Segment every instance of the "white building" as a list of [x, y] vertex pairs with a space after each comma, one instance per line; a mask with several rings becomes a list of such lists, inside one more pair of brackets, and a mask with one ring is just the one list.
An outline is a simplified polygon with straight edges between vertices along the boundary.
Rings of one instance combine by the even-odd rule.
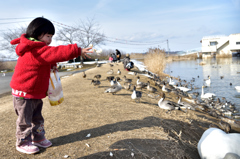
[[203, 57], [208, 57], [212, 55], [233, 55], [231, 54], [236, 53], [240, 54], [240, 33], [236, 34], [231, 34], [228, 36], [219, 36], [203, 37], [201, 41], [202, 45], [202, 53]]

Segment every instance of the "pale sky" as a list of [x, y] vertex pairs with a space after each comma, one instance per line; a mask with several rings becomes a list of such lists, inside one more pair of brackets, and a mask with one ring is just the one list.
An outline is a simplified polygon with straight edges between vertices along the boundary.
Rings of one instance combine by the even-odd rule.
[[[88, 18], [95, 18], [95, 20], [100, 26], [103, 33], [108, 37], [115, 42], [106, 42], [106, 45], [98, 46], [98, 48], [105, 49], [117, 49], [122, 50], [128, 53], [136, 52], [140, 53], [144, 52], [151, 47], [160, 47], [167, 50], [167, 39], [171, 51], [189, 50], [196, 48], [201, 48], [200, 40], [205, 36], [224, 35], [228, 36], [229, 34], [240, 33], [240, 0], [201, 0], [197, 1], [189, 0], [80, 0], [43, 0], [39, 1], [31, 0], [7, 0], [1, 1], [0, 10], [0, 33], [9, 29], [13, 29], [19, 26], [26, 26], [36, 17], [43, 16], [48, 19], [69, 26], [73, 26], [77, 21], [82, 20], [84, 21]], [[60, 26], [53, 22], [57, 31]], [[121, 39], [121, 45], [118, 39]], [[25, 19], [23, 19], [29, 17], [31, 18]]]

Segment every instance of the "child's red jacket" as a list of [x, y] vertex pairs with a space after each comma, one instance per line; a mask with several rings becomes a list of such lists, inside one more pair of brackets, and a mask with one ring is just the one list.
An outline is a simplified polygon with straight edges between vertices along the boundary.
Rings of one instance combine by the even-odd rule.
[[78, 48], [77, 44], [61, 45], [56, 47], [48, 46], [43, 42], [38, 42], [29, 40], [25, 37], [25, 33], [19, 38], [15, 39], [11, 41], [12, 45], [18, 44], [16, 48], [16, 53], [19, 57], [11, 80], [10, 85], [12, 89], [12, 94], [19, 97], [29, 98], [36, 99], [41, 99], [45, 97], [48, 89], [50, 73], [51, 65], [55, 65], [58, 62], [67, 61], [81, 55], [81, 48]]

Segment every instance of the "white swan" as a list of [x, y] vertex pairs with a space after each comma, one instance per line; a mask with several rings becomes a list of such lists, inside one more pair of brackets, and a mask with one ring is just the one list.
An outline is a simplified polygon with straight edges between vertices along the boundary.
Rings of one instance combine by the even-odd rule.
[[235, 89], [238, 91], [240, 91], [240, 86], [235, 86]]
[[183, 87], [179, 86], [181, 87], [175, 86], [174, 87], [183, 91], [183, 92], [187, 92], [192, 90], [186, 87]]
[[212, 98], [216, 96], [214, 93], [205, 93], [204, 95], [204, 88], [203, 90], [204, 86], [202, 86], [202, 89], [201, 98], [204, 99]]
[[175, 85], [175, 83], [176, 82], [172, 81], [172, 77], [170, 77], [169, 85]]
[[198, 152], [201, 158], [212, 159], [217, 159], [224, 158], [227, 153], [231, 153], [240, 156], [240, 150], [239, 146], [240, 140], [240, 134], [238, 133], [230, 133], [228, 134], [221, 130], [222, 129], [214, 128], [208, 128], [203, 134], [201, 138], [198, 143]]
[[210, 78], [205, 81], [206, 85], [210, 85], [211, 83], [211, 81], [210, 76], [207, 78]]

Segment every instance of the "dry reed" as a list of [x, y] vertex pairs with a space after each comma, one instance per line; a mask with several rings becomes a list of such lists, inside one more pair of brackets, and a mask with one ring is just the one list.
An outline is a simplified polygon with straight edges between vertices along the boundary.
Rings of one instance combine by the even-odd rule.
[[230, 53], [226, 54], [228, 53], [224, 53], [220, 54], [216, 54], [216, 58], [227, 58], [232, 57], [232, 54], [228, 54]]
[[9, 70], [7, 71], [12, 70], [15, 68], [17, 61], [0, 61], [0, 70]]
[[144, 59], [144, 63], [148, 70], [156, 74], [162, 74], [165, 68], [166, 64], [166, 55], [165, 51], [158, 48], [153, 48], [153, 49], [151, 48], [147, 54]]

